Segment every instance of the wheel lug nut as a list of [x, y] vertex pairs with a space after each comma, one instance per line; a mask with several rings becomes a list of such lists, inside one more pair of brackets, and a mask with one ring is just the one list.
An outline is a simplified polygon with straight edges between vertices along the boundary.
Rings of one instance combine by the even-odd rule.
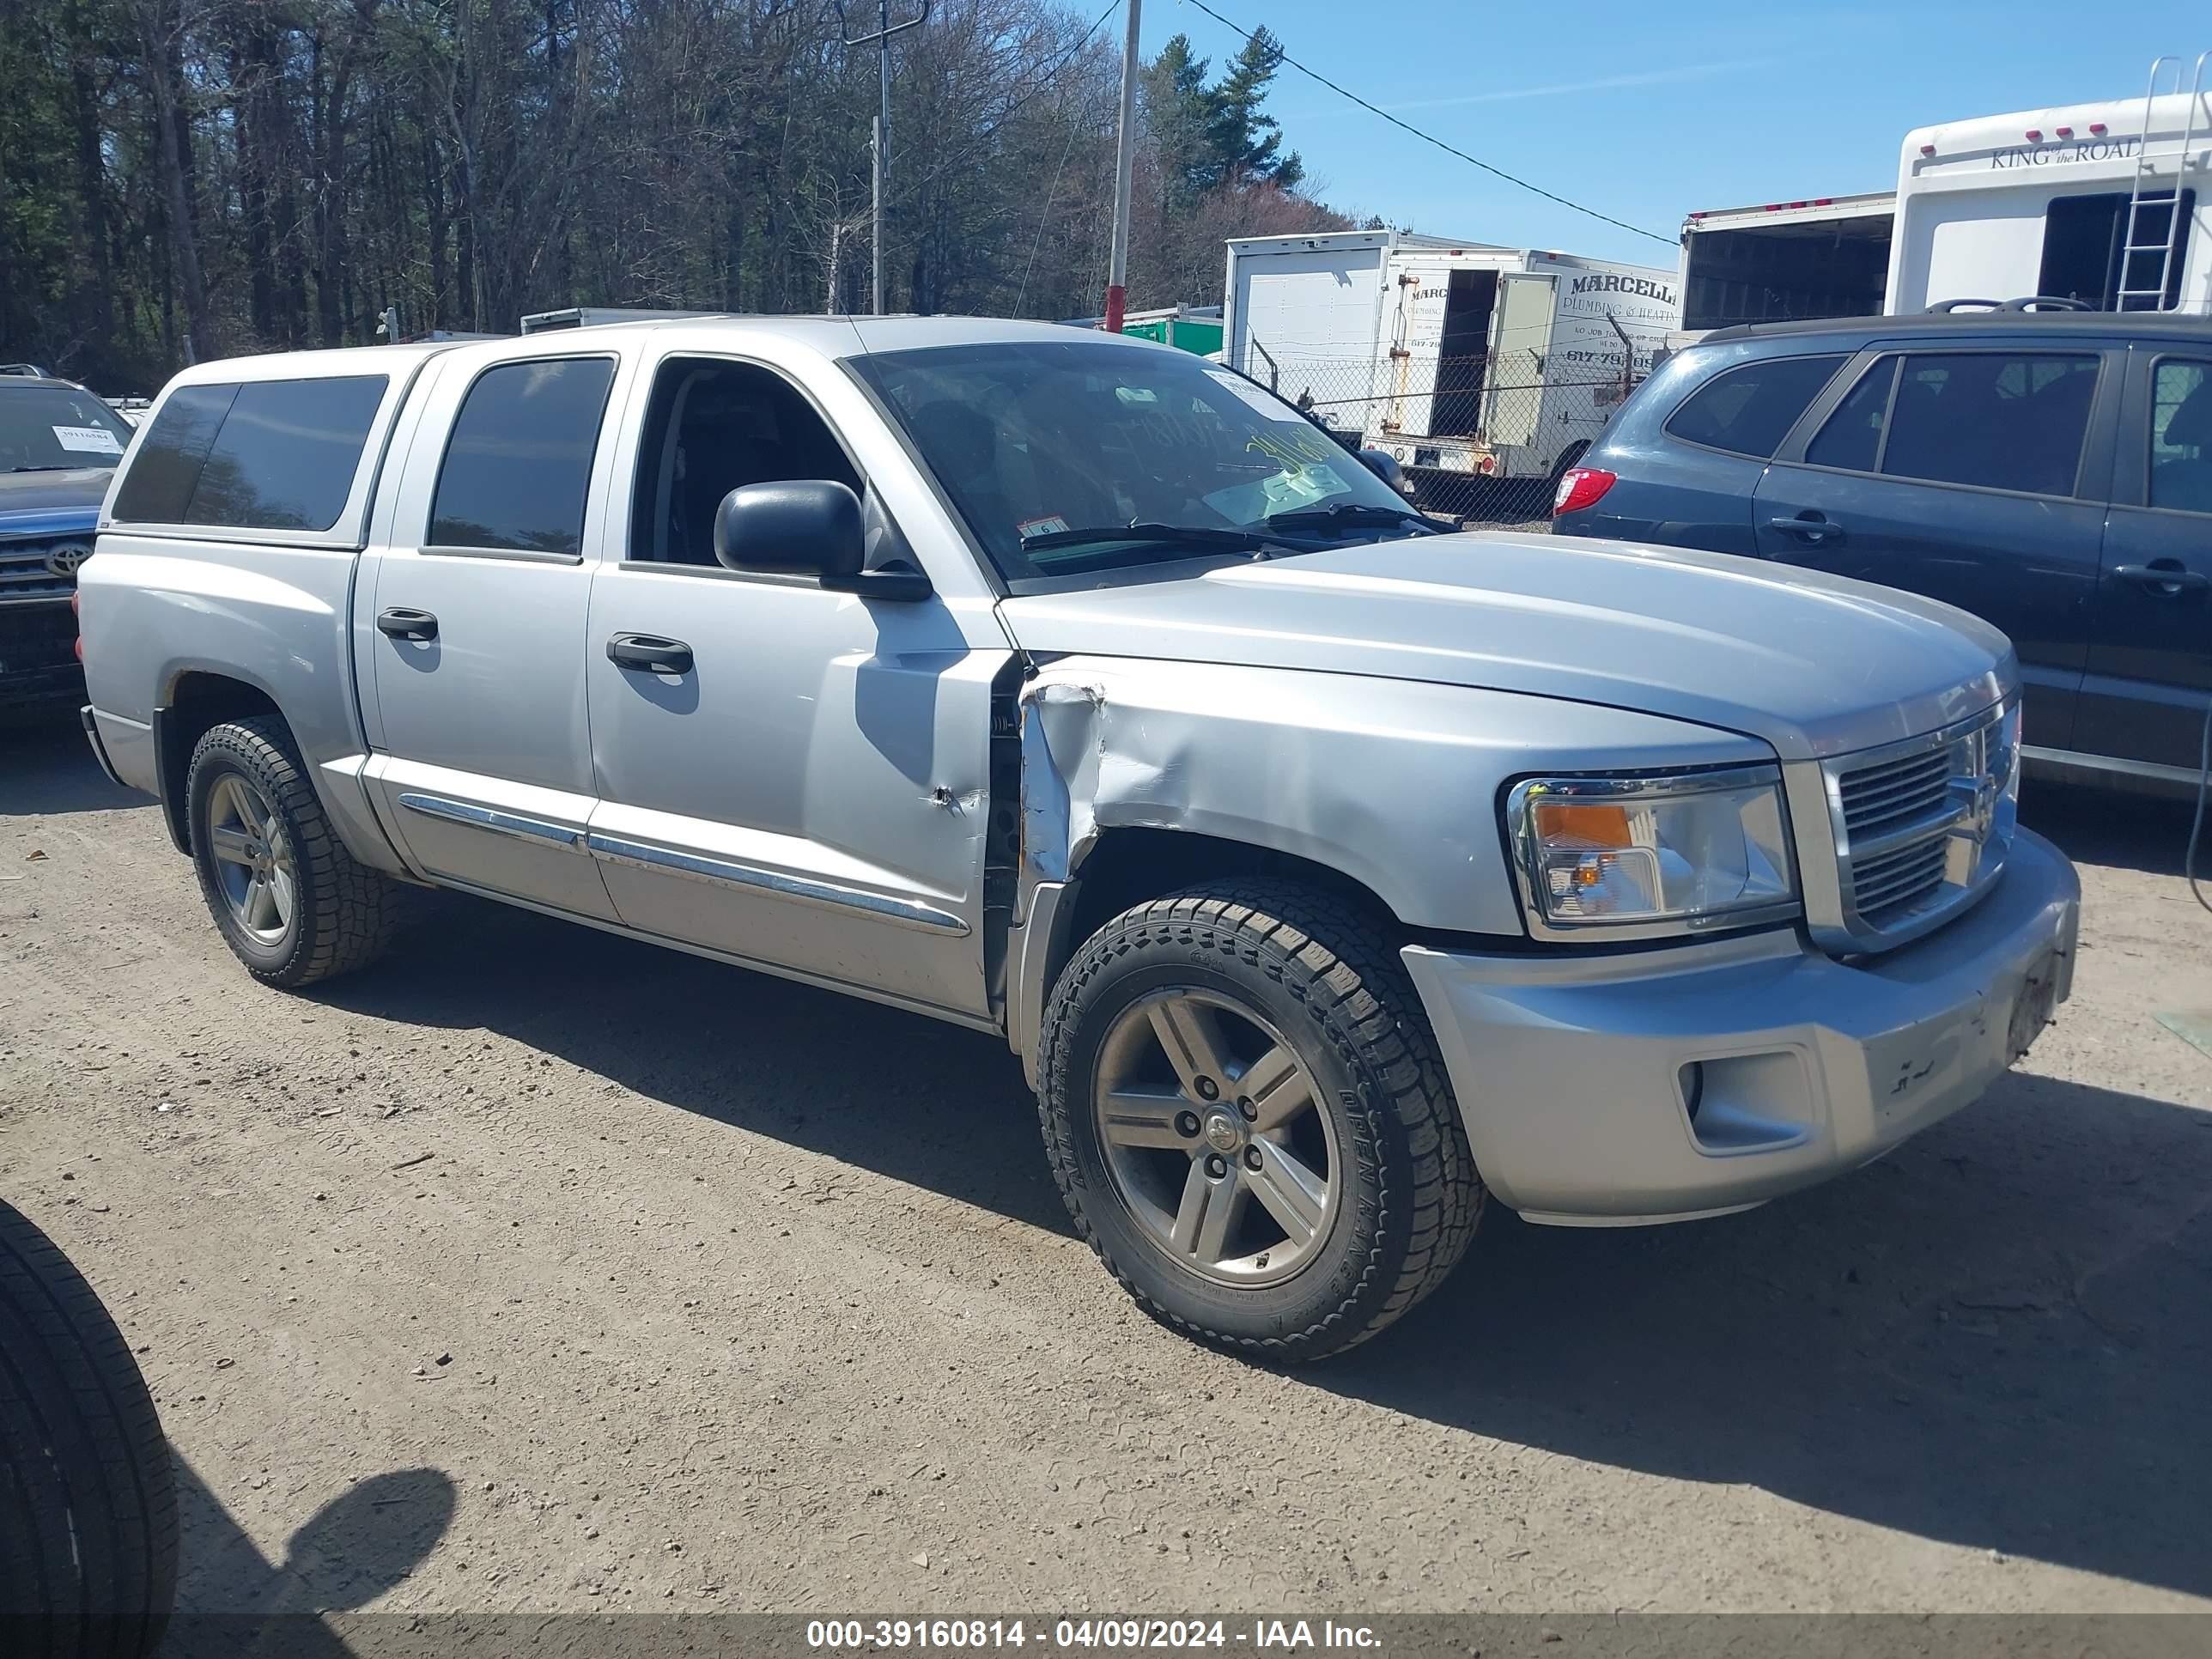
[[1247, 1146], [1243, 1154], [1243, 1160], [1247, 1167], [1257, 1171], [1261, 1167], [1262, 1158], [1258, 1147]]
[[1194, 1113], [1185, 1111], [1178, 1115], [1176, 1122], [1176, 1127], [1178, 1133], [1186, 1138], [1194, 1138], [1200, 1132], [1200, 1121]]
[[1217, 1180], [1224, 1177], [1228, 1171], [1228, 1165], [1225, 1159], [1218, 1155], [1209, 1155], [1206, 1161], [1206, 1170], [1209, 1177]]
[[1241, 1115], [1249, 1121], [1257, 1120], [1257, 1106], [1248, 1097], [1241, 1097], [1237, 1100], [1237, 1107]]
[[1218, 1085], [1211, 1078], [1201, 1076], [1195, 1079], [1195, 1090], [1202, 1100], [1212, 1102], [1218, 1098], [1220, 1092]]

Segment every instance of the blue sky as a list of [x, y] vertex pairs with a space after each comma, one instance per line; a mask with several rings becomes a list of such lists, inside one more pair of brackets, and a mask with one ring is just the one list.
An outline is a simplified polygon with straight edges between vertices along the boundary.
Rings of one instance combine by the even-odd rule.
[[[1901, 138], [1914, 125], [2055, 104], [2141, 97], [2150, 58], [2162, 52], [2193, 55], [2212, 44], [2212, 13], [2202, 5], [2002, 0], [1884, 7], [1792, 5], [1786, 0], [1651, 0], [1632, 5], [1589, 0], [1208, 0], [1215, 9], [1248, 27], [1264, 21], [1296, 56], [1356, 93], [1491, 163], [1667, 238], [1663, 246], [1580, 216], [1512, 187], [1398, 131], [1286, 66], [1269, 104], [1331, 204], [1439, 234], [1674, 265], [1673, 241], [1686, 211], [1893, 187]], [[1182, 0], [1143, 0], [1146, 54], [1180, 31], [1218, 66], [1241, 43], [1225, 28]]]

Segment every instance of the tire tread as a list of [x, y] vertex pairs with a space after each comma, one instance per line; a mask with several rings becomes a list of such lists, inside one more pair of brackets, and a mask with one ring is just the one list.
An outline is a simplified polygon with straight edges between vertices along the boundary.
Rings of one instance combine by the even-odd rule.
[[[212, 756], [226, 758], [266, 787], [294, 837], [305, 946], [275, 967], [258, 963], [239, 951], [225, 921], [228, 906], [210, 879], [207, 860], [195, 857], [203, 890], [223, 935], [250, 974], [264, 983], [292, 989], [353, 971], [373, 962], [386, 950], [402, 920], [404, 890], [389, 877], [356, 860], [337, 836], [310, 783], [289, 727], [276, 716], [261, 715], [217, 725], [204, 734], [193, 750], [191, 774], [194, 779]], [[189, 799], [200, 799], [194, 787]]]
[[[1389, 933], [1375, 917], [1344, 897], [1301, 883], [1253, 877], [1206, 884], [1132, 907], [1079, 945], [1054, 986], [1041, 1035], [1039, 1116], [1056, 1182], [1076, 1228], [1114, 1277], [1146, 1313], [1176, 1330], [1231, 1350], [1283, 1359], [1318, 1358], [1352, 1346], [1386, 1328], [1441, 1284], [1467, 1252], [1486, 1200], [1437, 1043]], [[1364, 1107], [1394, 1113], [1413, 1155], [1409, 1191], [1383, 1194], [1386, 1206], [1406, 1206], [1411, 1243], [1392, 1272], [1389, 1227], [1378, 1228], [1357, 1284], [1333, 1310], [1305, 1328], [1265, 1340], [1228, 1335], [1196, 1326], [1151, 1297], [1114, 1256], [1085, 1213], [1084, 1187], [1073, 1141], [1075, 1082], [1066, 1075], [1079, 992], [1130, 951], [1156, 943], [1185, 951], [1218, 951], [1272, 975], [1313, 1012], [1321, 1030], [1367, 1076], [1380, 1079], [1383, 1098]]]

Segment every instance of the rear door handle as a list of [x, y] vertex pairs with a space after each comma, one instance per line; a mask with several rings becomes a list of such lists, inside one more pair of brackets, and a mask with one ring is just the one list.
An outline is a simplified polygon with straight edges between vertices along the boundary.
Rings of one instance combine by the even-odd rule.
[[657, 674], [683, 675], [692, 671], [695, 658], [690, 646], [679, 641], [642, 634], [618, 634], [609, 640], [605, 651], [610, 660], [623, 669]]
[[1796, 536], [1812, 542], [1840, 541], [1844, 534], [1842, 525], [1821, 517], [1778, 516], [1769, 520], [1769, 527], [1784, 533]]
[[2148, 564], [2118, 565], [2112, 573], [2115, 576], [2143, 587], [2162, 597], [2171, 598], [2212, 588], [2212, 577], [2202, 572], [2186, 568], [2175, 561], [2160, 561]]
[[434, 615], [426, 611], [406, 607], [392, 607], [383, 611], [376, 617], [376, 625], [380, 631], [393, 638], [417, 641], [431, 641], [438, 637], [438, 622]]

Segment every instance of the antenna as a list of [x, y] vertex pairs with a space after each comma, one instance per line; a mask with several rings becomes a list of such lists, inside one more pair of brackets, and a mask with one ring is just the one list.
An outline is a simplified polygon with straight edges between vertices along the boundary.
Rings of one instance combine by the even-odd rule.
[[920, 10], [913, 16], [894, 25], [890, 19], [890, 0], [878, 0], [878, 29], [872, 33], [853, 35], [844, 0], [835, 0], [845, 45], [848, 48], [875, 44], [879, 49], [879, 106], [872, 133], [873, 191], [872, 269], [872, 310], [877, 315], [884, 314], [885, 305], [884, 252], [886, 225], [886, 191], [890, 100], [890, 38], [927, 21], [932, 0], [920, 0]]

